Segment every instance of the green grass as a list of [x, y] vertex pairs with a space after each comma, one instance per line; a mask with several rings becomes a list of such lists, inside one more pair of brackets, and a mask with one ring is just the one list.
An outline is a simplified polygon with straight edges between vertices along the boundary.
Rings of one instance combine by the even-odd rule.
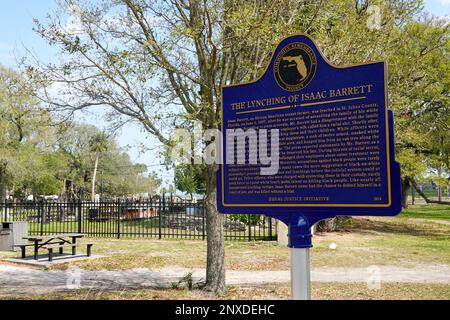
[[[349, 231], [321, 234], [316, 234], [313, 238], [314, 247], [311, 251], [312, 267], [366, 267], [372, 265], [393, 265], [407, 267], [413, 267], [423, 264], [441, 264], [450, 265], [450, 226], [434, 223], [422, 222], [396, 217], [391, 218], [383, 217], [359, 217], [354, 219], [353, 226]], [[162, 268], [166, 266], [180, 266], [188, 268], [204, 268], [206, 264], [206, 241], [199, 240], [155, 239], [133, 239], [93, 238], [84, 240], [94, 241], [93, 253], [106, 256], [105, 258], [75, 262], [69, 265], [91, 270], [113, 269], [127, 269], [143, 267], [154, 268]], [[228, 241], [225, 243], [226, 265], [227, 270], [289, 270], [290, 265], [289, 250], [286, 246], [278, 245], [274, 242], [256, 241], [250, 242]], [[17, 256], [18, 253], [0, 253], [0, 257], [7, 257]], [[51, 267], [57, 269], [69, 268], [68, 264]], [[336, 243], [338, 247], [334, 250], [329, 249], [330, 243]]]
[[424, 205], [411, 205], [408, 209], [404, 209], [400, 215], [400, 217], [407, 218], [431, 219], [434, 219], [450, 221], [450, 205], [435, 205], [428, 204]]

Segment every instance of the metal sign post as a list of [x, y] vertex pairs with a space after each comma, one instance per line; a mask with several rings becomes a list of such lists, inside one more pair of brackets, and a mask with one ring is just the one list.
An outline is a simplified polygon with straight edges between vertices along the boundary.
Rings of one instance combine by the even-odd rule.
[[310, 269], [310, 248], [290, 248], [291, 260], [291, 291], [293, 300], [311, 300], [311, 292]]
[[312, 246], [312, 235], [311, 228], [316, 222], [330, 216], [315, 216], [317, 215], [308, 216], [300, 214], [291, 214], [284, 217], [277, 216], [281, 221], [288, 225], [288, 233], [291, 261], [291, 291], [293, 300], [310, 300], [311, 298], [310, 260], [310, 249]]
[[293, 300], [311, 300], [310, 261], [310, 249], [312, 246], [312, 238], [311, 227], [319, 218], [315, 219], [312, 216], [309, 220], [306, 216], [299, 214], [293, 214], [287, 217], [290, 219], [282, 219], [282, 221], [288, 225], [288, 231], [291, 262], [291, 292]]

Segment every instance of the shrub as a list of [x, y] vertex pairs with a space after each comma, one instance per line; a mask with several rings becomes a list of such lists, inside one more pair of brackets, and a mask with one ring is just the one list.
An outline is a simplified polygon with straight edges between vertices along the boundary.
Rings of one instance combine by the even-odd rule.
[[246, 224], [255, 225], [262, 222], [264, 220], [264, 216], [263, 215], [247, 214], [234, 214], [230, 216], [230, 219], [233, 221], [238, 221], [242, 222]]

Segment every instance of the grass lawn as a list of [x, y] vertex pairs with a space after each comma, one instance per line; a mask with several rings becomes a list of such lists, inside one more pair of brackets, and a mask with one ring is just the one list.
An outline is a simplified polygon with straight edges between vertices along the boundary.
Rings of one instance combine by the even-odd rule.
[[419, 204], [417, 205], [411, 206], [407, 209], [403, 210], [399, 217], [408, 218], [432, 219], [434, 219], [450, 221], [450, 205], [441, 205]]
[[[366, 267], [372, 265], [388, 265], [402, 267], [416, 267], [424, 264], [443, 265], [450, 265], [450, 224], [441, 222], [450, 220], [450, 206], [429, 206], [417, 205], [412, 206], [397, 217], [355, 217], [352, 223], [346, 230], [334, 233], [316, 234], [313, 238], [314, 247], [311, 251], [311, 259], [312, 267]], [[179, 266], [187, 268], [204, 268], [206, 264], [206, 241], [198, 240], [176, 240], [93, 238], [94, 245], [93, 253], [106, 256], [100, 259], [82, 261], [52, 266], [51, 269], [64, 269], [75, 266], [88, 270], [110, 270], [140, 268], [163, 268], [167, 266]], [[363, 284], [316, 283], [313, 287], [313, 296], [317, 299], [347, 298], [358, 299], [411, 299], [450, 299], [450, 285], [397, 283], [383, 284], [383, 290], [370, 290]], [[290, 270], [289, 249], [274, 242], [255, 241], [251, 242], [226, 241], [226, 270]], [[211, 298], [206, 293], [199, 291], [169, 290], [129, 290], [125, 292], [107, 291], [83, 291], [55, 293], [48, 296], [31, 298], [118, 299], [151, 299], [181, 298], [196, 299]], [[283, 285], [248, 288], [232, 287], [223, 298], [229, 299], [268, 298], [287, 298], [291, 289]], [[0, 252], [0, 258], [13, 257], [20, 253]], [[329, 248], [331, 243], [337, 243], [337, 248], [333, 250]]]
[[[358, 217], [353, 219], [352, 225], [345, 231], [323, 234], [316, 234], [313, 239], [314, 247], [311, 252], [312, 267], [332, 267], [341, 266], [364, 267], [371, 265], [395, 265], [407, 267], [425, 263], [430, 264], [450, 264], [450, 225], [404, 218], [403, 214], [398, 217]], [[204, 268], [206, 264], [206, 241], [198, 240], [174, 240], [94, 238], [85, 240], [94, 241], [93, 253], [107, 256], [101, 259], [76, 262], [70, 264], [87, 270], [116, 269], [127, 269], [140, 267], [159, 268], [166, 266], [181, 266], [189, 268]], [[289, 270], [289, 249], [274, 242], [256, 241], [252, 242], [226, 241], [226, 268], [230, 270]], [[406, 212], [417, 212], [421, 217], [427, 212], [429, 217], [450, 215], [450, 210], [447, 205], [447, 212], [440, 207], [425, 208], [418, 206]], [[19, 253], [0, 253], [0, 258], [17, 256]], [[69, 265], [54, 265], [53, 269], [66, 269]], [[338, 247], [334, 250], [329, 249], [330, 243], [336, 243]], [[407, 213], [408, 217], [414, 213]]]
[[[61, 300], [65, 299], [76, 300], [147, 300], [168, 299], [172, 300], [177, 299], [199, 300], [204, 299], [248, 300], [267, 299], [290, 299], [290, 286], [282, 284], [275, 285], [264, 285], [257, 287], [245, 287], [229, 286], [225, 294], [218, 296], [199, 290], [176, 289], [164, 290], [128, 290], [116, 291], [94, 290], [82, 290], [64, 291], [43, 295], [39, 295], [10, 297], [0, 297], [0, 299], [52, 300]], [[409, 300], [413, 299], [428, 300], [444, 300], [449, 299], [450, 285], [438, 284], [417, 284], [397, 283], [383, 284], [381, 288], [377, 290], [369, 290], [365, 284], [321, 283], [316, 283], [312, 282], [312, 299], [318, 300], [339, 299], [355, 300], [380, 299], [384, 299], [393, 300], [398, 299]]]

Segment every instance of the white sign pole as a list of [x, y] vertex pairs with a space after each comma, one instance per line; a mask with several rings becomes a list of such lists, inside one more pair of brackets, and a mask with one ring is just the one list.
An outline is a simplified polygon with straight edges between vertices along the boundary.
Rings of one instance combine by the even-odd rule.
[[311, 300], [311, 292], [310, 269], [310, 248], [290, 248], [291, 256], [291, 284], [292, 300]]

